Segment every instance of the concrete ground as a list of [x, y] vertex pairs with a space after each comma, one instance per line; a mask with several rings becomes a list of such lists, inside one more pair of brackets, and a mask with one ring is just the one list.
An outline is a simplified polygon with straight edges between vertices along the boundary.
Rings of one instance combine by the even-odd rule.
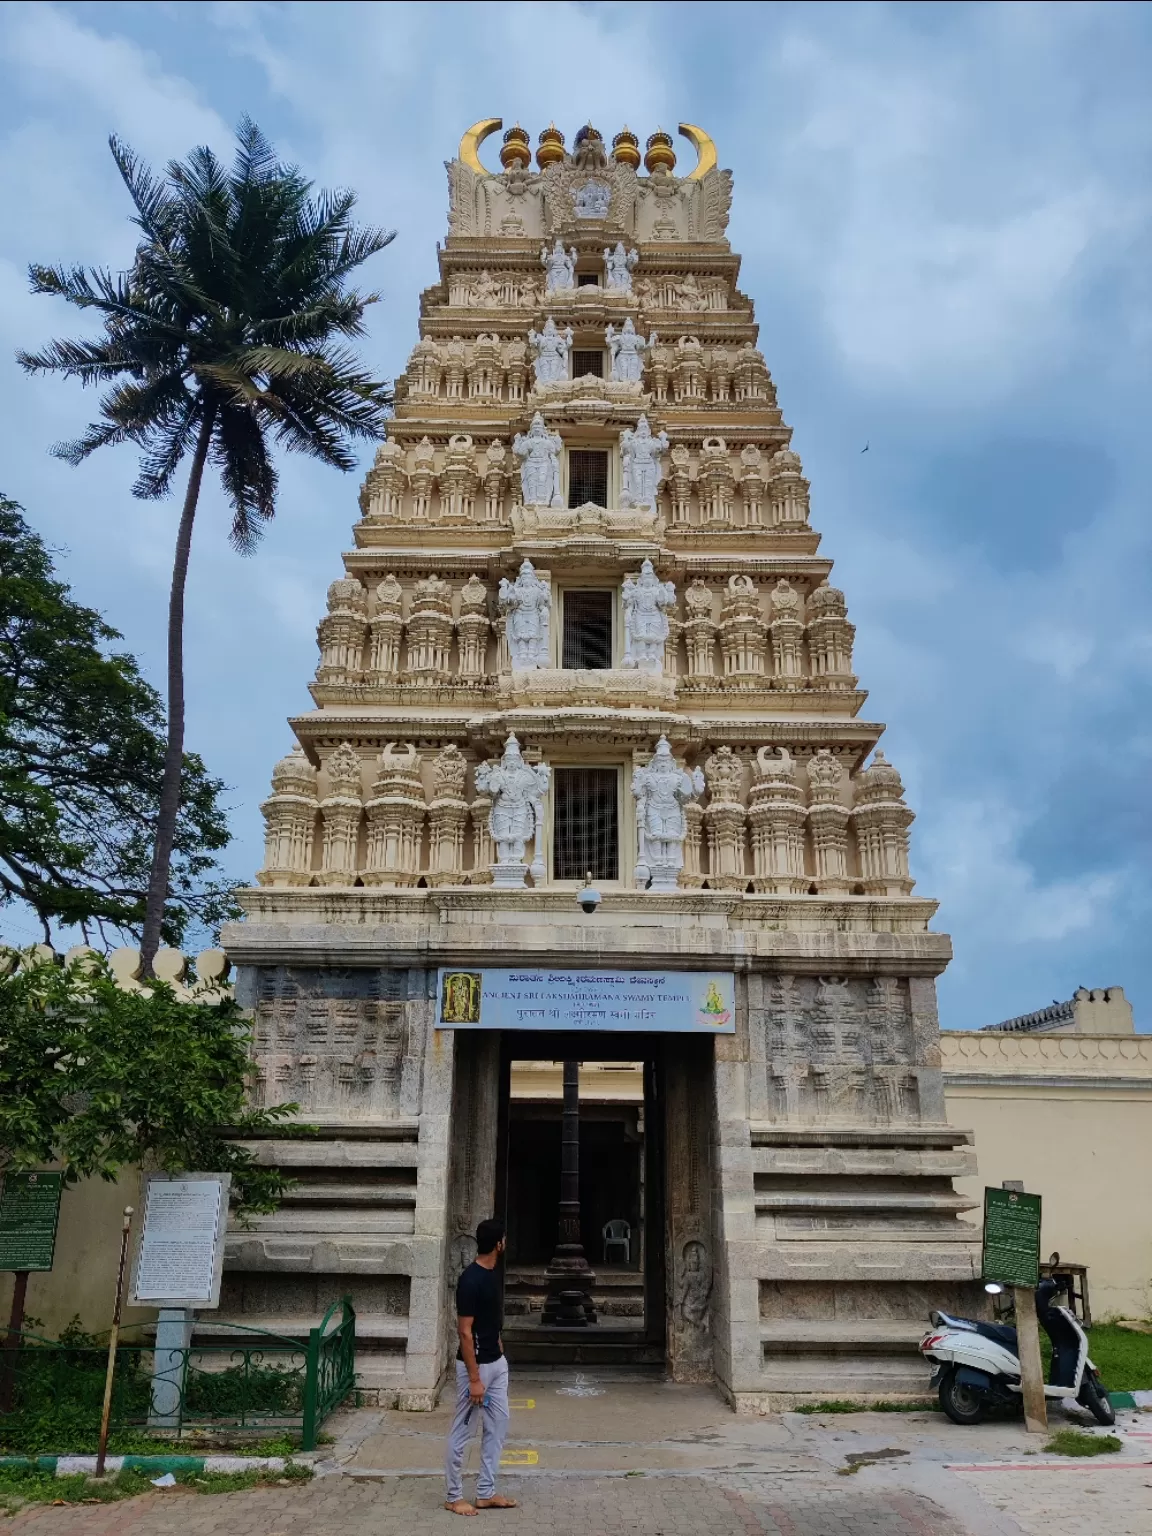
[[[550, 1375], [515, 1374], [512, 1386], [513, 1413], [501, 1488], [521, 1501], [518, 1511], [481, 1514], [482, 1526], [559, 1536], [685, 1536], [698, 1531], [735, 1536], [1095, 1536], [1147, 1536], [1152, 1530], [1152, 1414], [1122, 1413], [1117, 1428], [1125, 1448], [1115, 1455], [1084, 1460], [1049, 1457], [1018, 1423], [995, 1423], [962, 1430], [935, 1414], [782, 1415], [737, 1419], [711, 1390], [575, 1371]], [[328, 1426], [338, 1435], [312, 1484], [209, 1497], [178, 1490], [100, 1508], [39, 1506], [0, 1524], [5, 1536], [415, 1536], [459, 1529], [459, 1519], [442, 1510], [441, 1462], [449, 1408], [428, 1415], [364, 1410], [346, 1412]], [[1054, 1409], [1053, 1428], [1069, 1422]]]

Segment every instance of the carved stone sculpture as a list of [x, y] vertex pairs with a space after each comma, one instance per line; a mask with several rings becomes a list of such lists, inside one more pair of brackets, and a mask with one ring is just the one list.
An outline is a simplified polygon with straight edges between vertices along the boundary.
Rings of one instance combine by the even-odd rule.
[[368, 822], [367, 849], [364, 880], [365, 885], [412, 886], [418, 877], [426, 807], [420, 772], [420, 757], [413, 743], [388, 742], [380, 754], [371, 797], [365, 808]]
[[[534, 881], [542, 881], [544, 877], [542, 844], [543, 800], [549, 784], [550, 770], [545, 764], [531, 766], [524, 761], [516, 736], [509, 734], [500, 762], [480, 764], [475, 773], [476, 788], [482, 793], [492, 795], [492, 808], [489, 815], [489, 830], [496, 849], [496, 861], [492, 871], [496, 887], [515, 888], [523, 885], [526, 868], [530, 868]], [[528, 842], [533, 842], [533, 856], [530, 867], [524, 863]]]
[[400, 644], [403, 627], [402, 612], [402, 589], [394, 574], [389, 573], [376, 589], [375, 608], [370, 621], [369, 678], [373, 682], [393, 680], [399, 672], [400, 656]]
[[570, 290], [575, 287], [575, 268], [577, 257], [575, 248], [565, 251], [562, 241], [558, 236], [551, 251], [546, 246], [542, 248], [540, 261], [546, 272], [545, 283], [545, 293], [550, 294]]
[[623, 667], [658, 673], [662, 671], [665, 644], [669, 633], [667, 611], [676, 605], [676, 592], [673, 583], [659, 581], [651, 561], [646, 559], [643, 563], [639, 577], [625, 576], [622, 587], [625, 637]]
[[676, 764], [666, 737], [661, 735], [651, 762], [633, 771], [632, 793], [636, 803], [638, 838], [638, 854], [635, 875], [637, 885], [656, 891], [675, 891], [684, 860], [684, 843], [689, 829], [684, 806], [704, 793], [705, 781], [701, 769], [685, 770]]
[[625, 429], [621, 435], [622, 471], [623, 486], [620, 501], [622, 507], [655, 507], [658, 487], [662, 476], [661, 455], [669, 448], [669, 440], [666, 433], [652, 434], [646, 416], [641, 414], [636, 430]]
[[623, 242], [618, 242], [614, 248], [606, 248], [604, 252], [606, 287], [613, 292], [631, 294], [633, 290], [633, 281], [632, 274], [639, 261], [639, 254], [636, 249], [626, 250]]
[[647, 339], [635, 331], [633, 320], [629, 316], [620, 330], [609, 324], [606, 331], [606, 338], [611, 357], [611, 379], [615, 382], [640, 384], [642, 378], [644, 351], [656, 343], [657, 333], [653, 332]]
[[260, 807], [265, 819], [265, 847], [264, 866], [257, 878], [261, 885], [307, 885], [310, 878], [312, 854], [317, 808], [316, 785], [317, 775], [298, 744], [272, 771], [272, 794]]
[[356, 876], [359, 850], [359, 829], [362, 811], [361, 762], [359, 754], [349, 742], [337, 746], [326, 762], [328, 793], [321, 802], [322, 822], [322, 846], [321, 869], [316, 878], [321, 885], [353, 885]]
[[529, 341], [533, 354], [533, 363], [536, 386], [540, 386], [563, 382], [568, 379], [569, 357], [573, 336], [570, 326], [561, 332], [557, 329], [554, 319], [549, 315], [541, 332], [530, 329]]
[[498, 607], [507, 620], [505, 634], [511, 668], [515, 670], [529, 670], [547, 666], [549, 662], [549, 636], [551, 593], [549, 584], [538, 577], [531, 562], [525, 558], [514, 583], [502, 578], [498, 594]]
[[562, 446], [560, 435], [548, 432], [541, 413], [534, 414], [528, 434], [516, 434], [513, 441], [513, 452], [520, 461], [522, 501], [525, 506], [546, 506], [561, 507], [559, 456]]

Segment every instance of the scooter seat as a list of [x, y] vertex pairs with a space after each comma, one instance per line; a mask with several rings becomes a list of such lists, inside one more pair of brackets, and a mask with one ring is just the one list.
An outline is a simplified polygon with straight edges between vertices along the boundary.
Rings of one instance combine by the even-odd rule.
[[1014, 1354], [1018, 1354], [1018, 1346], [1017, 1331], [1015, 1327], [1009, 1325], [988, 1323], [977, 1321], [975, 1327], [977, 1334], [999, 1345]]

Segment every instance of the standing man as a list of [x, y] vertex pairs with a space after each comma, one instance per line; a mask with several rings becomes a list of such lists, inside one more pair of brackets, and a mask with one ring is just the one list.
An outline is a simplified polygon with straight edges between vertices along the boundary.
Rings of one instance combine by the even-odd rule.
[[[477, 1257], [462, 1273], [455, 1292], [459, 1346], [456, 1363], [457, 1406], [449, 1437], [446, 1460], [447, 1511], [471, 1517], [480, 1510], [516, 1508], [518, 1502], [495, 1493], [495, 1479], [509, 1423], [508, 1366], [502, 1348], [501, 1288], [497, 1267], [506, 1246], [505, 1225], [495, 1218], [482, 1221], [476, 1231]], [[474, 1505], [463, 1498], [462, 1463], [477, 1414], [482, 1420], [481, 1464]]]

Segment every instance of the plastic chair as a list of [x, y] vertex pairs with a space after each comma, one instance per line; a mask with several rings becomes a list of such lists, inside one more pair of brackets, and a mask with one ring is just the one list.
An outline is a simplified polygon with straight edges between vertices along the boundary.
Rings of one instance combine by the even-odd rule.
[[630, 1263], [630, 1224], [622, 1219], [611, 1219], [603, 1227], [603, 1257], [605, 1263], [609, 1262], [610, 1250], [614, 1247], [623, 1248], [625, 1265]]

